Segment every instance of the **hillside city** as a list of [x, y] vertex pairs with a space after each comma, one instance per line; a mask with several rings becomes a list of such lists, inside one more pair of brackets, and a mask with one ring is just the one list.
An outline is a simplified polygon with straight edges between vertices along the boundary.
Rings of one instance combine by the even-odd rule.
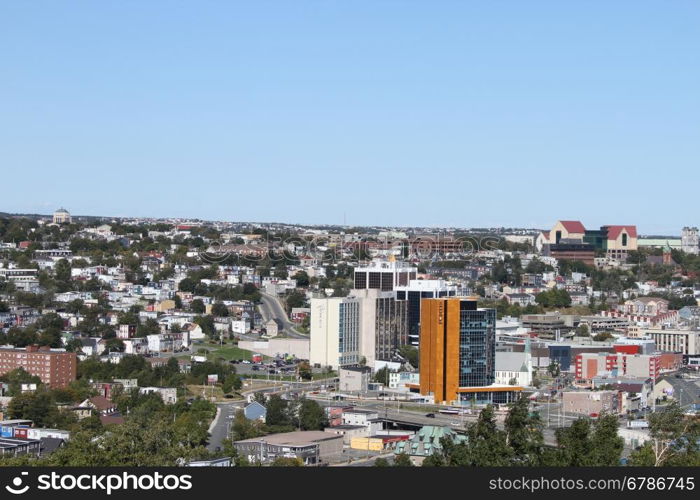
[[524, 466], [700, 466], [700, 233], [696, 227], [679, 227], [677, 235], [641, 235], [635, 225], [590, 226], [583, 220], [553, 220], [550, 228], [462, 228], [310, 226], [292, 224], [78, 216], [61, 207], [51, 215], [0, 215], [0, 464], [30, 466]]

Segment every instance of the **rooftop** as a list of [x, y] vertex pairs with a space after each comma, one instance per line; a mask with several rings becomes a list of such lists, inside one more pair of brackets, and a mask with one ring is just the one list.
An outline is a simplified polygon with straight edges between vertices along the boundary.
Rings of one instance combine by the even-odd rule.
[[317, 442], [335, 439], [338, 439], [339, 437], [323, 431], [297, 431], [285, 433], [275, 434], [260, 437], [236, 441], [236, 443], [258, 443], [262, 442], [274, 445], [279, 445], [300, 446], [313, 444]]

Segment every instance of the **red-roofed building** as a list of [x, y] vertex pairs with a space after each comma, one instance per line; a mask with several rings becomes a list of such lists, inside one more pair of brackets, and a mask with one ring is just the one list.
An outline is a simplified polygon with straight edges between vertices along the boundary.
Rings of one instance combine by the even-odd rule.
[[583, 224], [579, 221], [558, 221], [549, 233], [549, 244], [558, 244], [562, 239], [583, 240], [586, 230]]
[[636, 226], [632, 225], [605, 225], [595, 230], [586, 230], [585, 226], [579, 221], [558, 221], [549, 233], [542, 232], [538, 239], [541, 243], [541, 253], [563, 260], [572, 260], [593, 261], [592, 253], [603, 250], [608, 258], [625, 261], [630, 251], [637, 250], [637, 240], [638, 236]]
[[605, 248], [608, 257], [622, 260], [626, 260], [628, 252], [633, 250], [637, 250], [637, 231], [636, 226], [630, 225], [616, 225], [612, 226], [603, 226], [600, 231], [608, 234]]

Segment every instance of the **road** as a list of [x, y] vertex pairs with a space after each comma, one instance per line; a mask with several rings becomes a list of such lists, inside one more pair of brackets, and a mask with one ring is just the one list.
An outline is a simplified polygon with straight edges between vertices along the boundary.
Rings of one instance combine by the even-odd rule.
[[[207, 446], [208, 451], [216, 451], [216, 448], [221, 448], [230, 431], [230, 422], [236, 411], [243, 408], [246, 403], [246, 399], [237, 401], [221, 403], [217, 404], [218, 411], [216, 417], [209, 428], [210, 435]], [[332, 381], [337, 384], [337, 379], [321, 380], [309, 382], [289, 382], [281, 383], [277, 386], [249, 390], [241, 393], [244, 397], [257, 392], [267, 393], [268, 392], [289, 392], [297, 390], [314, 390], [328, 385]]]
[[217, 415], [210, 428], [210, 435], [209, 442], [207, 445], [207, 449], [213, 452], [222, 447], [224, 440], [228, 437], [231, 418], [235, 413], [239, 409], [243, 407], [245, 401], [237, 401], [233, 402], [221, 403], [217, 404], [218, 410]]
[[295, 324], [289, 320], [282, 304], [278, 298], [268, 294], [261, 292], [261, 300], [260, 309], [263, 320], [265, 322], [272, 318], [277, 319], [281, 326], [279, 333], [283, 333], [292, 338], [308, 339], [309, 335], [301, 334], [295, 330]]
[[700, 403], [700, 381], [697, 379], [689, 377], [687, 375], [681, 378], [670, 377], [666, 379], [673, 387], [674, 391], [673, 398], [679, 401], [680, 405], [685, 408], [686, 407], [696, 403]]

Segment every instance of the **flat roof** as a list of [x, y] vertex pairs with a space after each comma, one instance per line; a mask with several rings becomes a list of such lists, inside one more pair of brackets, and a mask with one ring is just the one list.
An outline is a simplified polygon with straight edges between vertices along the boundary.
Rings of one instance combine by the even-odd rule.
[[524, 387], [516, 386], [492, 385], [494, 386], [470, 387], [459, 387], [456, 391], [460, 393], [483, 392], [501, 392], [518, 391], [522, 391]]
[[236, 443], [258, 443], [263, 442], [267, 444], [278, 445], [301, 446], [310, 445], [322, 441], [337, 439], [342, 439], [342, 436], [338, 436], [324, 431], [296, 431], [286, 433], [266, 435], [262, 437], [236, 441]]

